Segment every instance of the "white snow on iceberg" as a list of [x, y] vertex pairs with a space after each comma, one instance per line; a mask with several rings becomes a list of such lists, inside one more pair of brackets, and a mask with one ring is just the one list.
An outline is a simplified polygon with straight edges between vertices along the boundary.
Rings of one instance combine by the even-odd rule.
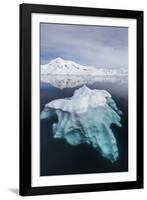
[[74, 91], [73, 97], [67, 98], [54, 100], [45, 105], [44, 109], [41, 113], [41, 119], [45, 119], [47, 118], [50, 120], [51, 117], [55, 115], [58, 117], [58, 122], [53, 124], [53, 128], [54, 138], [62, 138], [66, 140], [70, 145], [78, 145], [82, 143], [86, 143], [90, 145], [95, 149], [99, 151], [102, 156], [108, 159], [113, 163], [117, 160], [119, 156], [119, 152], [117, 142], [113, 132], [111, 128], [111, 123], [121, 127], [121, 122], [120, 124], [121, 118], [120, 116], [122, 112], [118, 109], [116, 104], [109, 93], [105, 90], [89, 89], [86, 85]]

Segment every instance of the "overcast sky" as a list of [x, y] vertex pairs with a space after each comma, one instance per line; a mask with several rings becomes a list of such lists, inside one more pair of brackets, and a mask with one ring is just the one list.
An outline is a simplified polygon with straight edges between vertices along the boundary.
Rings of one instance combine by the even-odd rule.
[[77, 63], [89, 66], [104, 67], [104, 68], [108, 67], [112, 68], [119, 67], [128, 67], [128, 28], [114, 27], [93, 26], [77, 25], [72, 25], [50, 24], [41, 24], [41, 64], [45, 64], [49, 62], [49, 60], [59, 57], [77, 62]]

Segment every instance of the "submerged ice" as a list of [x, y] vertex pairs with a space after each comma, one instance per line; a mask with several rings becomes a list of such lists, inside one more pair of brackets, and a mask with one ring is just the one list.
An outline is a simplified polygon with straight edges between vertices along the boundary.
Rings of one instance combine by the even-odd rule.
[[121, 111], [118, 109], [116, 104], [109, 93], [105, 90], [89, 89], [86, 85], [74, 91], [73, 97], [67, 98], [54, 100], [47, 104], [45, 106], [41, 114], [41, 119], [48, 119], [50, 120], [52, 116], [56, 115], [58, 119], [58, 122], [52, 124], [53, 132], [53, 138], [62, 138], [66, 140], [70, 145], [78, 145], [82, 143], [86, 143], [90, 145], [95, 149], [100, 152], [101, 155], [106, 158], [113, 162], [117, 160], [119, 156], [119, 152], [117, 142], [115, 137], [111, 128], [111, 123], [121, 127]]

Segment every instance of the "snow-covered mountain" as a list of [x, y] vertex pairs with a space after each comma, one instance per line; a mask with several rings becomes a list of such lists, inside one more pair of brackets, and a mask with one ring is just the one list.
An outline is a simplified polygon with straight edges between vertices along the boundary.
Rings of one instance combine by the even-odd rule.
[[117, 69], [99, 68], [91, 66], [84, 66], [76, 63], [72, 61], [61, 59], [63, 58], [57, 58], [48, 62], [48, 64], [42, 65], [41, 66], [41, 74], [44, 75], [92, 75], [97, 76], [112, 75], [110, 76], [119, 75], [127, 75], [127, 69], [122, 68]]

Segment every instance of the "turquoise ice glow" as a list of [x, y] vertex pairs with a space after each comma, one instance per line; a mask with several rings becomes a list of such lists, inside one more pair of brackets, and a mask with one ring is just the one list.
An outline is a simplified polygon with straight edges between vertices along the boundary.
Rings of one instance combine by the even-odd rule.
[[79, 145], [82, 143], [86, 143], [90, 145], [95, 149], [99, 151], [102, 156], [108, 159], [113, 163], [117, 160], [119, 156], [119, 152], [117, 142], [111, 128], [111, 123], [121, 127], [120, 121], [121, 111], [118, 109], [116, 104], [109, 93], [105, 90], [90, 90], [87, 86], [83, 86], [75, 91], [71, 98], [59, 99], [49, 102], [51, 103], [46, 104], [44, 109], [41, 113], [41, 119], [49, 119], [55, 114], [58, 118], [58, 122], [53, 124], [53, 138], [62, 138], [66, 140], [70, 145]]

